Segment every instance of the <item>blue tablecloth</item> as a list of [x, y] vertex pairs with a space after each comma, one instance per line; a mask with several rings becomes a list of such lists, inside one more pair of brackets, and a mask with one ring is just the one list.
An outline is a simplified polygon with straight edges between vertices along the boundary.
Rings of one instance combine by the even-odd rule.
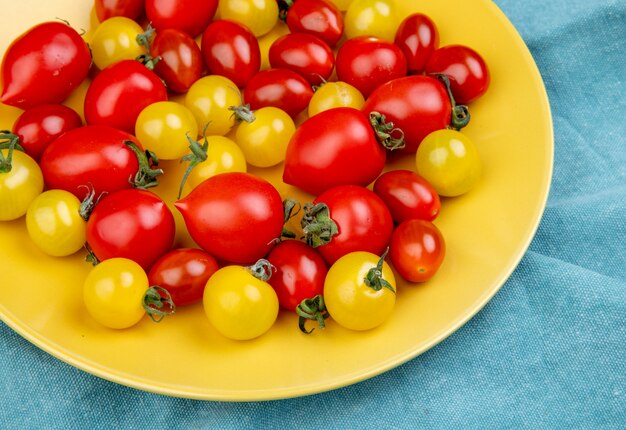
[[626, 176], [626, 3], [622, 0], [495, 1], [520, 32], [538, 64], [551, 101], [556, 138], [554, 176], [546, 211], [536, 236], [518, 268], [495, 298], [464, 327], [433, 349], [392, 371], [355, 385], [322, 394], [287, 400], [257, 403], [217, 403], [171, 398], [123, 387], [92, 376], [49, 356], [0, 323], [0, 428], [276, 428], [510, 428], [626, 428]]

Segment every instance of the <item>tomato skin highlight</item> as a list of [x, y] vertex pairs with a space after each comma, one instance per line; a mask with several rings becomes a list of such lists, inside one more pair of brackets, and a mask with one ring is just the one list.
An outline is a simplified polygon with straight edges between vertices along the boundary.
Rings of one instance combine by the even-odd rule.
[[116, 16], [123, 16], [135, 20], [141, 16], [144, 10], [144, 0], [95, 0], [94, 4], [97, 18], [101, 22], [109, 18]]
[[281, 236], [284, 220], [282, 199], [273, 185], [263, 179], [247, 173], [230, 172], [216, 175], [204, 181], [195, 188], [184, 198], [175, 202], [175, 206], [182, 214], [190, 235], [199, 246], [218, 259], [239, 264], [250, 264], [265, 256], [271, 249], [275, 240]]
[[408, 70], [408, 74], [419, 74], [423, 72], [429, 59], [432, 54], [439, 46], [439, 34], [435, 23], [426, 15], [420, 13], [416, 13], [409, 16], [402, 21], [396, 32], [394, 42], [403, 52], [407, 60]]
[[392, 235], [389, 254], [392, 264], [398, 273], [406, 280], [410, 282], [423, 282], [433, 277], [443, 262], [446, 250], [444, 237], [438, 228], [430, 222], [425, 220], [412, 219], [399, 224]]
[[324, 41], [331, 47], [335, 46], [342, 36], [344, 31], [344, 22], [343, 17], [340, 11], [333, 3], [326, 0], [297, 0], [289, 9], [287, 13], [286, 23], [291, 33], [303, 33], [312, 35], [317, 37]]
[[409, 219], [421, 219], [432, 221], [439, 215], [441, 205], [439, 196], [433, 186], [423, 178], [414, 172], [409, 170], [395, 170], [384, 173], [378, 178], [374, 184], [373, 190], [384, 202], [390, 211], [392, 217], [397, 224]]
[[91, 56], [87, 45], [76, 31], [68, 25], [60, 22], [45, 22], [29, 29], [11, 43], [4, 55], [1, 66], [2, 92], [0, 99], [2, 103], [24, 109], [43, 104], [58, 104], [64, 101], [76, 87], [80, 85], [87, 76], [91, 65]]
[[319, 85], [326, 81], [331, 77], [334, 67], [334, 55], [330, 47], [323, 41], [315, 36], [304, 33], [290, 33], [279, 38], [270, 46], [269, 53], [269, 59], [270, 63], [273, 68], [283, 68], [293, 70], [301, 75], [312, 85]]
[[298, 187], [312, 194], [318, 194], [335, 186], [352, 184], [365, 186], [372, 182], [382, 172], [386, 159], [386, 150], [378, 141], [367, 117], [360, 111], [353, 108], [344, 107], [326, 110], [304, 121], [293, 135], [287, 148], [283, 176], [284, 182]]
[[291, 117], [295, 117], [307, 107], [313, 95], [313, 91], [309, 83], [300, 75], [292, 70], [284, 69], [270, 69], [261, 71], [253, 76], [249, 81], [243, 93], [244, 101], [249, 104], [252, 110], [256, 110], [261, 108], [270, 106], [279, 108], [288, 113]]
[[171, 28], [183, 31], [193, 37], [199, 36], [209, 24], [213, 18], [217, 10], [218, 4], [218, 0], [145, 0], [145, 10], [147, 18], [158, 32], [165, 29]]
[[182, 31], [174, 29], [165, 29], [157, 32], [151, 47], [151, 56], [155, 58], [159, 57], [160, 59], [155, 66], [154, 71], [159, 77], [165, 81], [168, 90], [178, 93], [186, 93], [194, 82], [201, 78], [203, 72], [204, 66], [200, 49], [194, 40], [187, 34]]

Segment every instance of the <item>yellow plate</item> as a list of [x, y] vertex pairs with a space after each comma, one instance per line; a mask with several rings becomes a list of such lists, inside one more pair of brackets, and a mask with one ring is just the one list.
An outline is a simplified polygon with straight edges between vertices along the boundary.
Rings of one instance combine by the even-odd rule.
[[[346, 331], [330, 321], [327, 329], [305, 336], [298, 331], [295, 315], [282, 313], [273, 329], [261, 338], [246, 342], [230, 341], [219, 336], [209, 324], [200, 305], [188, 307], [157, 325], [146, 319], [131, 329], [116, 331], [102, 328], [88, 316], [81, 302], [82, 281], [89, 268], [80, 255], [62, 259], [47, 258], [29, 242], [23, 219], [0, 224], [0, 317], [17, 332], [47, 352], [83, 370], [118, 383], [158, 393], [189, 398], [238, 401], [285, 398], [319, 392], [351, 384], [389, 370], [427, 350], [455, 331], [488, 302], [516, 267], [536, 231], [547, 197], [552, 172], [553, 144], [551, 117], [545, 90], [534, 61], [519, 35], [499, 9], [489, 0], [419, 1], [399, 0], [402, 17], [415, 10], [429, 14], [440, 28], [441, 44], [463, 43], [482, 53], [492, 72], [492, 84], [487, 94], [471, 106], [473, 121], [464, 131], [476, 142], [484, 165], [484, 176], [474, 191], [459, 198], [445, 200], [437, 222], [447, 241], [447, 256], [437, 276], [422, 285], [399, 284], [397, 306], [390, 320], [377, 329], [363, 333]], [[92, 2], [23, 0], [19, 2], [5, 2], [2, 12], [4, 25], [0, 27], [0, 53], [18, 35], [35, 23], [60, 17], [69, 21], [76, 29], [93, 27]], [[173, 163], [167, 163], [169, 172], [163, 193], [169, 200], [181, 170]], [[10, 128], [19, 111], [3, 106], [0, 110], [0, 129]], [[280, 176], [280, 168], [259, 173], [276, 181]], [[292, 188], [276, 183], [284, 198], [292, 194]], [[183, 228], [179, 228], [179, 244], [190, 244]], [[80, 92], [67, 103], [80, 107]], [[411, 167], [411, 157], [399, 161], [398, 166]]]

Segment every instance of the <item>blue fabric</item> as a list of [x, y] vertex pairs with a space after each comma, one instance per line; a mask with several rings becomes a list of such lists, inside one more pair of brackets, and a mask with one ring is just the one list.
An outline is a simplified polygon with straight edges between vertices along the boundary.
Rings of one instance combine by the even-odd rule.
[[259, 403], [221, 403], [178, 399], [134, 390], [93, 377], [54, 358], [30, 344], [6, 326], [0, 323], [0, 428], [268, 428], [445, 428], [534, 428], [617, 429], [626, 427], [626, 134], [625, 120], [626, 36], [626, 3], [621, 0], [495, 1], [515, 25], [530, 48], [546, 84], [552, 108], [556, 140], [554, 178], [546, 211], [536, 236], [518, 268], [494, 299], [465, 326], [433, 349], [392, 371], [355, 385], [330, 392], [296, 399]]

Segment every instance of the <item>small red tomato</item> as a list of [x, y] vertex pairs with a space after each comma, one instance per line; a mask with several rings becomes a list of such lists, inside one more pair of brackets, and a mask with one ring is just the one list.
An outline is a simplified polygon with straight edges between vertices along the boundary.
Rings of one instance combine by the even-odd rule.
[[164, 201], [154, 193], [148, 191], [135, 189], [126, 189], [109, 194], [102, 198], [96, 205], [87, 222], [86, 236], [88, 244], [99, 261], [118, 257], [132, 259], [147, 271], [157, 259], [171, 249], [175, 235], [175, 223], [173, 215]]
[[294, 117], [307, 108], [310, 100], [313, 95], [313, 91], [309, 83], [300, 75], [292, 70], [282, 69], [272, 69], [259, 72], [250, 79], [245, 89], [243, 94], [245, 102], [249, 104], [252, 110], [256, 110], [263, 107], [272, 106], [281, 109], [286, 112], [292, 117]]
[[137, 61], [133, 60], [123, 60], [104, 69], [94, 78], [85, 95], [84, 106], [85, 119], [88, 124], [107, 125], [130, 133], [134, 132], [136, 119], [144, 108], [153, 103], [167, 100], [167, 90], [156, 74]]
[[277, 269], [268, 281], [276, 291], [281, 308], [293, 311], [304, 299], [311, 299], [318, 295], [323, 293], [324, 280], [328, 269], [324, 260], [315, 249], [302, 242], [295, 240], [287, 240], [276, 245], [266, 259]]
[[360, 36], [347, 41], [339, 48], [336, 58], [336, 69], [338, 80], [345, 82], [357, 88], [366, 98], [379, 86], [391, 80], [405, 76], [407, 72], [407, 62], [405, 56], [397, 45], [379, 38], [366, 36]]
[[404, 279], [410, 282], [422, 282], [428, 280], [437, 272], [443, 261], [445, 254], [445, 241], [439, 229], [430, 221], [413, 219], [405, 221], [397, 226], [392, 235], [389, 254], [393, 266]]
[[87, 45], [79, 34], [69, 25], [59, 22], [46, 22], [33, 27], [14, 40], [5, 53], [1, 67], [1, 74], [3, 87], [0, 99], [2, 103], [24, 109], [43, 104], [58, 104], [65, 100], [75, 88], [79, 86], [87, 76], [91, 65], [91, 55]]
[[245, 25], [229, 20], [217, 20], [210, 24], [203, 33], [201, 47], [203, 57], [210, 73], [224, 76], [230, 79], [239, 87], [245, 87], [252, 77], [259, 72], [261, 64], [261, 57], [259, 45], [255, 36]]
[[344, 29], [344, 25], [343, 16], [338, 8], [332, 2], [325, 0], [299, 0], [294, 2], [287, 12], [286, 23], [291, 33], [307, 33], [318, 37], [332, 47], [341, 39]]
[[214, 257], [202, 250], [189, 248], [180, 248], [171, 251], [160, 257], [152, 266], [148, 274], [150, 286], [159, 286], [165, 289], [170, 293], [172, 300], [177, 307], [195, 303], [202, 299], [205, 286], [208, 280], [218, 269], [218, 265]]
[[415, 13], [404, 19], [398, 28], [396, 33], [394, 42], [403, 52], [407, 60], [408, 70], [408, 74], [420, 74], [423, 72], [427, 62], [434, 50], [438, 48], [439, 42], [439, 35], [435, 23], [427, 16], [420, 13]]
[[426, 66], [425, 70], [427, 74], [443, 74], [447, 75], [450, 81], [450, 88], [457, 104], [467, 104], [479, 98], [487, 91], [490, 84], [490, 74], [487, 66], [482, 56], [469, 47], [461, 45], [449, 45], [437, 49], [432, 54]]
[[431, 184], [423, 178], [414, 172], [409, 170], [395, 170], [384, 173], [374, 183], [373, 191], [384, 201], [396, 223], [400, 223], [406, 220], [413, 219], [421, 219], [432, 221], [438, 216], [441, 206], [439, 196]]
[[191, 85], [201, 77], [203, 72], [203, 61], [200, 49], [195, 41], [188, 35], [180, 30], [172, 29], [167, 29], [157, 32], [151, 47], [151, 57], [160, 59], [154, 68], [154, 72], [165, 81], [168, 89], [174, 92], [181, 93], [187, 92]]
[[59, 136], [67, 131], [80, 127], [82, 123], [80, 116], [72, 109], [66, 106], [57, 104], [51, 105], [40, 105], [29, 109], [22, 113], [16, 120], [13, 125], [13, 133], [19, 137], [19, 141], [25, 152], [38, 162], [42, 153], [51, 142]]
[[95, 9], [97, 18], [101, 22], [109, 18], [117, 16], [121, 16], [136, 20], [141, 16], [144, 10], [144, 0], [95, 0]]
[[218, 0], [145, 0], [145, 8], [146, 16], [156, 30], [159, 31], [169, 28], [179, 29], [193, 37], [199, 36], [210, 23], [214, 16], [218, 5]]
[[272, 67], [288, 69], [296, 72], [303, 76], [311, 85], [319, 85], [328, 80], [333, 72], [334, 66], [334, 54], [328, 45], [320, 39], [313, 35], [302, 33], [291, 33], [278, 38], [271, 46], [269, 50], [269, 60]]

